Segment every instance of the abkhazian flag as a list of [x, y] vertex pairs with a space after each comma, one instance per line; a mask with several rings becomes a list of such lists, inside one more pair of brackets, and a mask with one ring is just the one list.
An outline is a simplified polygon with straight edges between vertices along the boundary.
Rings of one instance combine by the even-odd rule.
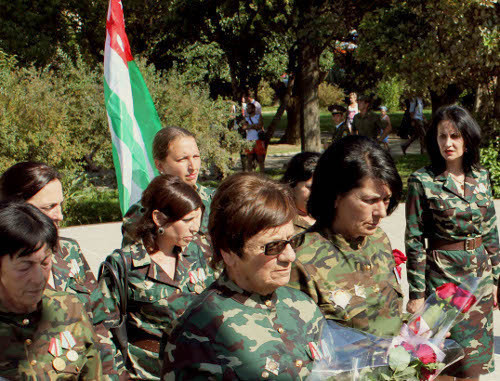
[[104, 90], [106, 107], [113, 148], [113, 158], [118, 184], [121, 212], [125, 214], [129, 207], [141, 198], [142, 192], [157, 173], [152, 156], [151, 148], [154, 136], [161, 127], [161, 123], [148, 90], [141, 74], [133, 59], [125, 29], [122, 0], [110, 0], [107, 17], [104, 65]]

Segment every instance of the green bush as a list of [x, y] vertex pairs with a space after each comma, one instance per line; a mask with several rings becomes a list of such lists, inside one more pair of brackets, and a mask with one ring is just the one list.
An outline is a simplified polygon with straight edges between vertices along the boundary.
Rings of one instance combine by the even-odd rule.
[[500, 137], [497, 136], [495, 140], [492, 140], [488, 146], [484, 148], [481, 148], [481, 154], [480, 161], [483, 166], [489, 171], [492, 186], [493, 194], [495, 198], [500, 198]]
[[404, 81], [400, 79], [396, 76], [386, 79], [379, 82], [377, 86], [376, 92], [378, 96], [381, 100], [383, 105], [385, 105], [390, 110], [400, 110], [400, 100], [405, 90], [406, 85]]
[[275, 92], [269, 84], [269, 83], [265, 81], [261, 81], [259, 85], [258, 92], [258, 99], [262, 106], [266, 107], [267, 106], [272, 106], [275, 98]]
[[344, 96], [344, 91], [340, 88], [334, 85], [324, 82], [319, 85], [318, 94], [319, 100], [319, 104], [321, 108], [325, 108], [329, 106], [329, 105], [343, 103], [345, 95]]

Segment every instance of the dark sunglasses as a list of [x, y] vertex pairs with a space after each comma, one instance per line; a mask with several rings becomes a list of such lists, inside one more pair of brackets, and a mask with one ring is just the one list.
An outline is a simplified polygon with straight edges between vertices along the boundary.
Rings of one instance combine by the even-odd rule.
[[265, 248], [264, 253], [267, 256], [273, 256], [278, 255], [283, 252], [283, 251], [288, 243], [294, 250], [304, 243], [305, 234], [301, 233], [291, 237], [289, 240], [282, 240], [270, 242], [264, 245]]

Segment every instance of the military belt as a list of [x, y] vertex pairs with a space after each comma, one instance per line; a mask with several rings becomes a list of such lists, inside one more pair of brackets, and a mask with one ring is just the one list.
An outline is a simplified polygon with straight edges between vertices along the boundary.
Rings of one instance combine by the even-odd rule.
[[156, 353], [159, 353], [160, 349], [160, 344], [159, 340], [145, 339], [141, 340], [138, 340], [130, 343], [133, 345], [145, 350]]
[[432, 250], [473, 250], [481, 246], [482, 242], [482, 238], [480, 235], [479, 237], [458, 241], [451, 241], [440, 239], [429, 239], [429, 249]]

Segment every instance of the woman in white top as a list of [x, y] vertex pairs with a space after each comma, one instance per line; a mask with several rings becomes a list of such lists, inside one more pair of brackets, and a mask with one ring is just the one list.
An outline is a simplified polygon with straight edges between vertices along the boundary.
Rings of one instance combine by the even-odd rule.
[[263, 135], [264, 131], [262, 115], [256, 113], [256, 108], [251, 102], [247, 106], [247, 113], [243, 127], [246, 132], [246, 140], [255, 142], [251, 150], [246, 150], [244, 155], [242, 155], [242, 166], [244, 171], [253, 171], [256, 160], [258, 164], [260, 172], [264, 173], [265, 166], [264, 166], [266, 151], [265, 141]]
[[352, 134], [352, 125], [354, 117], [359, 112], [357, 100], [357, 94], [353, 92], [349, 94], [349, 99], [350, 103], [348, 107], [347, 124], [350, 133]]

